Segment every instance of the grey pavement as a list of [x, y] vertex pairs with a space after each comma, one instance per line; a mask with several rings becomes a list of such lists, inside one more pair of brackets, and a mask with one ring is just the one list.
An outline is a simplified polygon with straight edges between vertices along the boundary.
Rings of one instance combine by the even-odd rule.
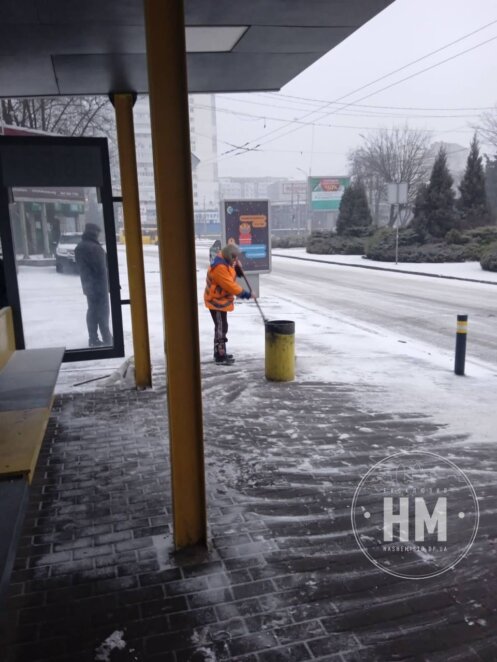
[[[497, 522], [492, 505], [497, 491], [493, 478], [497, 460], [493, 449], [446, 435], [442, 427], [422, 413], [406, 416], [400, 411], [387, 415], [365, 409], [360, 403], [361, 390], [373, 387], [315, 382], [272, 384], [264, 380], [262, 360], [254, 360], [240, 367], [226, 368], [203, 364], [203, 379], [210, 548], [174, 554], [171, 545], [171, 506], [164, 377], [157, 373], [154, 391], [142, 392], [107, 387], [58, 395], [31, 491], [30, 503], [2, 625], [0, 659], [4, 662], [45, 660], [79, 662], [94, 660], [165, 662], [233, 660], [256, 662], [326, 660], [337, 662], [407, 660], [497, 660]], [[448, 457], [458, 444], [458, 466], [470, 473], [481, 504], [480, 531], [468, 556], [453, 570], [431, 579], [406, 580], [377, 569], [361, 552], [351, 529], [350, 507], [359, 480], [375, 462], [396, 451], [418, 449], [421, 440], [431, 450]]]

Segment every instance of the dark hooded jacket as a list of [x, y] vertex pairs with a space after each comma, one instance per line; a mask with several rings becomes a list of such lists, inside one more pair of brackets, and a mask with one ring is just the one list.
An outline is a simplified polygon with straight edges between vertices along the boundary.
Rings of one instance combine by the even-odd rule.
[[98, 241], [99, 227], [93, 224], [87, 224], [81, 240], [75, 250], [75, 259], [78, 266], [83, 290], [84, 294], [88, 297], [93, 298], [98, 298], [107, 296], [108, 290], [108, 277], [106, 253]]

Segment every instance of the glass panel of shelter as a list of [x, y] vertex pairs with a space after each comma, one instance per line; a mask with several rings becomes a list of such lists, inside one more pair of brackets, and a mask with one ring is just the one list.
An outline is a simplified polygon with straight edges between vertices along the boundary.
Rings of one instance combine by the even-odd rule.
[[102, 207], [96, 188], [72, 187], [53, 187], [19, 188], [12, 188], [9, 211], [17, 268], [17, 276], [26, 348], [65, 346], [67, 350], [112, 347], [113, 339], [109, 300], [109, 276], [105, 249], [106, 241]]

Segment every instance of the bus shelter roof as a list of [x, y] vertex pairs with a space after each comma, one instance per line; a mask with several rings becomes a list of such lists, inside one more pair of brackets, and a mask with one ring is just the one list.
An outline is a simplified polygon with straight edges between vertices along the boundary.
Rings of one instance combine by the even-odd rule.
[[[0, 0], [0, 97], [108, 94], [113, 91], [148, 92], [143, 0], [86, 0], [80, 3], [60, 0]], [[235, 2], [231, 0], [185, 0], [185, 17], [189, 91], [195, 93], [277, 90], [390, 4], [393, 0], [255, 0]], [[322, 84], [330, 84], [334, 75], [330, 71], [330, 78]]]

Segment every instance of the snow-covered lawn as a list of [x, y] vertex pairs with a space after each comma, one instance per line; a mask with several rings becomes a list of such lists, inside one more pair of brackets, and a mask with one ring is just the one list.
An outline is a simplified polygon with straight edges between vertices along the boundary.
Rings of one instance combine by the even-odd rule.
[[364, 258], [359, 255], [319, 255], [306, 253], [305, 248], [294, 248], [292, 249], [273, 249], [273, 255], [290, 256], [347, 265], [356, 265], [386, 269], [391, 269], [421, 273], [492, 282], [497, 283], [497, 272], [484, 271], [478, 262], [450, 263], [413, 263], [400, 261], [397, 265], [393, 262], [381, 262]]

